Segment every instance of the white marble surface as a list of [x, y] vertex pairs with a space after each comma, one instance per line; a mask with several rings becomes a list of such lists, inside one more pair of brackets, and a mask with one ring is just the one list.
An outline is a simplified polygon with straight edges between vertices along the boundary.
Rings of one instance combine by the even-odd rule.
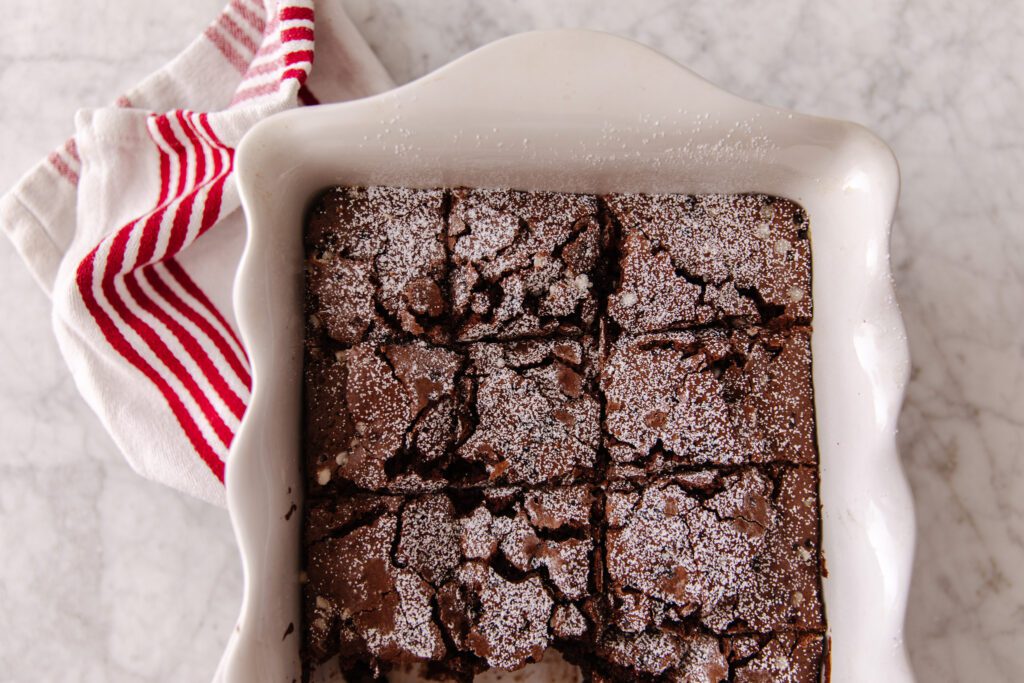
[[[893, 266], [911, 343], [914, 369], [899, 440], [918, 506], [919, 544], [906, 630], [919, 681], [1016, 681], [1024, 677], [1024, 374], [1024, 201], [1018, 187], [1024, 172], [1023, 4], [1018, 0], [959, 3], [913, 0], [848, 3], [776, 2], [758, 9], [740, 0], [698, 3], [592, 0], [345, 0], [353, 17], [399, 83], [415, 77], [480, 44], [513, 32], [542, 27], [591, 26], [630, 36], [663, 51], [729, 90], [767, 103], [859, 121], [889, 140], [902, 164], [904, 186], [893, 242]], [[235, 615], [242, 580], [225, 513], [141, 480], [128, 469], [74, 390], [50, 334], [46, 302], [5, 240], [0, 240], [0, 643], [0, 679], [15, 681], [200, 681], [209, 679]], [[0, 189], [5, 189], [38, 157], [65, 138], [76, 106], [101, 104], [175, 54], [218, 11], [220, 0], [151, 0], [4, 0], [0, 37]]]

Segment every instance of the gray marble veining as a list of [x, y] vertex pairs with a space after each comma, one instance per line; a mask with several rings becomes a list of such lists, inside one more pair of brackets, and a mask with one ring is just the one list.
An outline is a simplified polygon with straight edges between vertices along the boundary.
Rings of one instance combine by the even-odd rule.
[[[875, 3], [709, 2], [550, 0], [345, 0], [352, 17], [399, 82], [410, 80], [487, 41], [530, 28], [581, 26], [609, 30], [651, 45], [735, 93], [768, 103], [862, 122], [891, 143], [901, 163], [904, 185], [893, 238], [893, 268], [913, 354], [913, 375], [901, 421], [900, 446], [916, 499], [919, 535], [906, 632], [919, 681], [1012, 681], [1024, 676], [1024, 362], [1024, 200], [1017, 186], [1024, 175], [1024, 47], [1024, 5], [1018, 0], [949, 3], [936, 0], [883, 0]], [[212, 673], [236, 613], [242, 581], [225, 513], [141, 480], [125, 465], [74, 390], [50, 334], [46, 303], [6, 241], [0, 240], [0, 532], [0, 628], [0, 672], [5, 680], [131, 681], [206, 680]], [[101, 104], [176, 54], [218, 11], [219, 0], [135, 2], [128, 0], [7, 0], [0, 36], [0, 143], [0, 188], [8, 188], [23, 170], [67, 136], [75, 107]]]

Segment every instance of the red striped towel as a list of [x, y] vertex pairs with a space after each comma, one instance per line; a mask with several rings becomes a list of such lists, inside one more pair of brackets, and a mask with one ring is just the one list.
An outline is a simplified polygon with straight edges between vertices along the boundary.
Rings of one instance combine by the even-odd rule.
[[53, 325], [60, 347], [80, 390], [134, 468], [144, 475], [214, 503], [224, 504], [224, 460], [249, 398], [250, 376], [246, 354], [235, 332], [230, 289], [244, 240], [244, 226], [233, 176], [233, 151], [243, 134], [261, 118], [293, 106], [367, 96], [393, 86], [389, 77], [337, 3], [307, 0], [233, 0], [188, 50], [109, 107], [78, 112], [74, 137], [29, 172], [0, 202], [0, 223], [53, 303]]

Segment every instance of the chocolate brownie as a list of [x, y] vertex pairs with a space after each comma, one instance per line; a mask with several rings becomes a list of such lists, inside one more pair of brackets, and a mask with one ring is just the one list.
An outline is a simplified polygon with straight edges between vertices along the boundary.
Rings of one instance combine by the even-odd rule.
[[763, 195], [657, 195], [617, 194], [604, 198], [618, 226], [619, 256], [619, 284], [608, 300], [608, 316], [630, 334], [684, 328], [713, 323], [771, 324], [809, 322], [811, 315], [810, 247], [806, 214], [795, 203]]
[[[724, 471], [711, 469], [660, 477], [649, 483], [619, 482], [610, 484], [606, 496], [605, 589], [594, 658], [589, 665], [608, 680], [758, 680], [754, 672], [790, 672], [780, 680], [819, 681], [821, 641], [824, 625], [819, 592], [818, 512], [816, 470], [812, 467], [773, 465]], [[809, 635], [818, 644], [806, 652], [765, 646], [773, 636], [794, 643]], [[740, 643], [747, 651], [738, 653]]]
[[444, 240], [443, 191], [379, 187], [364, 188], [334, 188], [324, 193], [310, 210], [305, 237], [307, 260], [307, 313], [329, 338], [345, 344], [354, 344], [363, 341], [391, 341], [407, 336], [423, 337], [436, 342], [445, 340], [447, 328], [439, 323], [447, 309], [445, 296], [446, 254]]
[[686, 683], [820, 683], [824, 654], [824, 636], [820, 633], [784, 632], [735, 636], [722, 636], [679, 628], [656, 632], [618, 633], [602, 642], [598, 647], [599, 657], [583, 661], [583, 669], [593, 683], [675, 681]]
[[452, 194], [449, 234], [452, 265], [451, 280], [452, 304], [457, 321], [456, 337], [462, 341], [489, 339], [503, 340], [552, 334], [579, 335], [592, 325], [598, 308], [594, 289], [603, 241], [596, 197], [554, 192], [527, 192], [503, 190], [455, 190]]
[[732, 637], [728, 640], [730, 655], [730, 667], [734, 674], [733, 680], [737, 683], [761, 683], [765, 681], [776, 683], [818, 683], [822, 678], [822, 670], [825, 657], [825, 636], [821, 633], [781, 632], [769, 635], [764, 634]]
[[457, 456], [467, 463], [478, 463], [486, 468], [487, 481], [512, 484], [532, 484], [592, 480], [600, 443], [600, 408], [595, 389], [594, 345], [590, 339], [578, 340], [533, 340], [510, 343], [476, 343], [469, 346], [470, 365], [465, 382], [474, 423], [467, 439], [458, 447]]
[[305, 399], [305, 452], [307, 495], [317, 496], [353, 488], [368, 490], [420, 491], [445, 485], [444, 473], [456, 443], [460, 405], [456, 384], [466, 359], [455, 351], [418, 342], [399, 344], [362, 343], [331, 353], [313, 348], [307, 352]]
[[649, 484], [619, 482], [609, 486], [606, 506], [608, 595], [612, 610], [611, 623], [627, 633], [659, 627], [668, 622], [696, 619], [702, 626], [717, 633], [820, 629], [823, 625], [819, 592], [817, 481], [815, 468], [777, 465], [758, 468], [746, 467], [731, 471], [701, 470], [660, 478]]
[[713, 635], [679, 629], [654, 632], [618, 632], [606, 635], [595, 648], [598, 656], [584, 662], [583, 668], [594, 683], [638, 681], [679, 681], [683, 683], [717, 683], [731, 680], [727, 644]]
[[555, 648], [591, 681], [819, 681], [825, 651], [810, 339], [810, 255], [807, 217], [795, 203], [762, 195], [589, 195], [505, 190], [338, 188], [327, 191], [310, 211], [305, 237], [307, 268], [304, 416], [305, 515], [302, 656], [307, 673], [337, 654], [347, 680], [381, 679], [397, 668], [416, 664], [427, 676], [466, 680], [487, 669], [517, 670]]
[[490, 666], [510, 670], [540, 658], [551, 643], [584, 639], [594, 628], [579, 606], [594, 588], [596, 542], [590, 523], [595, 497], [589, 488], [578, 486], [535, 491], [509, 488], [426, 494], [414, 497], [359, 494], [314, 505], [308, 510], [304, 545], [306, 573], [303, 595], [305, 633], [304, 658], [319, 663], [342, 651], [341, 667], [347, 675], [380, 677], [395, 664], [418, 662], [447, 677], [466, 678]]
[[613, 477], [668, 471], [677, 466], [700, 465], [731, 465], [774, 462], [815, 463], [813, 406], [808, 329], [799, 327], [784, 331], [749, 328], [744, 330], [712, 329], [624, 336], [613, 342], [602, 364], [601, 388], [606, 401], [605, 427]]
[[307, 351], [305, 452], [307, 491], [314, 496], [348, 490], [418, 492], [448, 487], [552, 483], [593, 480], [600, 441], [600, 406], [596, 397], [593, 341], [585, 340], [532, 340], [504, 343], [473, 343], [459, 350], [433, 346], [420, 342], [397, 344], [362, 343], [330, 354], [314, 347]]

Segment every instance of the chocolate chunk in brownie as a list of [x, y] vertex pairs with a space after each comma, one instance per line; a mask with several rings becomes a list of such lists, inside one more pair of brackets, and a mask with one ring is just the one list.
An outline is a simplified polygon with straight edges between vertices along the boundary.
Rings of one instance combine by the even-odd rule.
[[602, 236], [596, 197], [554, 192], [526, 192], [506, 190], [454, 190], [449, 221], [449, 239], [452, 263], [451, 296], [460, 341], [517, 339], [545, 335], [580, 335], [592, 325], [598, 308], [594, 288], [599, 271]]
[[710, 329], [619, 337], [610, 347], [602, 363], [600, 384], [607, 401], [604, 426], [612, 467], [609, 475], [613, 478], [668, 471], [680, 465], [727, 465], [776, 462], [815, 463], [814, 421], [808, 328], [798, 327], [787, 331]]
[[303, 644], [305, 658], [319, 663], [342, 651], [342, 669], [379, 676], [396, 664], [414, 662], [428, 664], [432, 672], [462, 679], [489, 667], [514, 670], [539, 659], [552, 643], [566, 638], [582, 642], [594, 628], [579, 606], [589, 593], [595, 568], [595, 533], [589, 522], [595, 499], [589, 489], [580, 486], [531, 492], [515, 489], [474, 490], [407, 497], [366, 494], [315, 504], [307, 511]]
[[457, 412], [460, 406], [455, 383], [465, 361], [457, 352], [416, 342], [401, 344], [361, 343], [333, 354], [313, 349], [307, 354], [305, 399], [307, 495], [316, 496], [348, 487], [370, 490], [419, 491], [444, 485], [443, 470], [457, 437]]
[[818, 582], [819, 570], [817, 486], [815, 468], [777, 465], [723, 472], [718, 470], [696, 471], [662, 478], [650, 483], [615, 483], [607, 495], [606, 563], [610, 630], [627, 633], [654, 632], [688, 620], [716, 633], [755, 631], [761, 633], [782, 629], [810, 630], [823, 628]]
[[588, 337], [578, 340], [533, 340], [505, 343], [476, 343], [469, 346], [470, 364], [465, 380], [475, 421], [464, 443], [458, 448], [457, 457], [483, 471], [484, 478], [490, 483], [533, 484], [593, 479], [600, 439], [600, 407], [594, 384], [593, 342]]
[[608, 300], [608, 315], [627, 332], [638, 333], [684, 328], [714, 323], [772, 324], [790, 322], [808, 323], [811, 316], [811, 283], [809, 230], [805, 212], [792, 202], [763, 195], [625, 195], [610, 195], [604, 199], [620, 229], [618, 236], [620, 249], [619, 284]]
[[442, 320], [447, 310], [445, 289], [446, 255], [444, 240], [443, 191], [379, 187], [364, 188], [334, 188], [323, 194], [313, 207], [308, 218], [305, 239], [307, 254], [307, 312], [329, 338], [345, 344], [354, 344], [363, 341], [389, 341], [411, 336], [443, 341], [448, 335]]

